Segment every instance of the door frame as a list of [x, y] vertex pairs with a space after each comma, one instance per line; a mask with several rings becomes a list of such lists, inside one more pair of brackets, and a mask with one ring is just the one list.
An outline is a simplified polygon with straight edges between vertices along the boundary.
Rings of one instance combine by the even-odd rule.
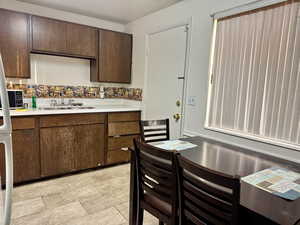
[[180, 136], [182, 136], [184, 131], [185, 117], [186, 108], [187, 96], [187, 87], [190, 71], [190, 59], [191, 55], [192, 33], [193, 18], [191, 17], [186, 20], [182, 22], [166, 26], [162, 28], [149, 32], [146, 33], [145, 38], [145, 58], [144, 79], [144, 89], [143, 94], [144, 110], [142, 110], [142, 119], [146, 118], [145, 117], [146, 110], [145, 103], [147, 100], [147, 83], [148, 79], [149, 49], [150, 37], [151, 35], [166, 31], [183, 26], [185, 26], [188, 28], [187, 31], [186, 48], [184, 75], [185, 79], [184, 80], [182, 98], [182, 102], [181, 109], [182, 113], [180, 131]]

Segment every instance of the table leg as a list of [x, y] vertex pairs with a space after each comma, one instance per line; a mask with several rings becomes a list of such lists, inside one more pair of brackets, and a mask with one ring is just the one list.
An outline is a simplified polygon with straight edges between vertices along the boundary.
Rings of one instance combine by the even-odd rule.
[[131, 155], [130, 170], [130, 190], [129, 215], [129, 225], [138, 225], [136, 224], [137, 208], [137, 185], [136, 166], [135, 155], [132, 151]]

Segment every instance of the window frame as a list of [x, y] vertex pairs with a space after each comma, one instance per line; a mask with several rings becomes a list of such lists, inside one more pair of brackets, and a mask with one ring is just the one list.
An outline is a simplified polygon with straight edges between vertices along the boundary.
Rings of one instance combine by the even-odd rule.
[[219, 128], [215, 127], [209, 125], [209, 119], [211, 115], [211, 106], [210, 108], [212, 101], [213, 79], [214, 79], [213, 75], [214, 59], [215, 54], [217, 33], [218, 23], [219, 19], [213, 18], [213, 27], [211, 43], [210, 54], [209, 64], [208, 79], [208, 91], [207, 96], [206, 113], [205, 118], [204, 129], [224, 134], [243, 138], [247, 139], [277, 146], [286, 148], [292, 150], [296, 151], [300, 151], [300, 145], [296, 144], [289, 143], [282, 140], [277, 140], [273, 138], [264, 137], [260, 135], [254, 135], [249, 133], [241, 132], [237, 130], [232, 130], [223, 128]]

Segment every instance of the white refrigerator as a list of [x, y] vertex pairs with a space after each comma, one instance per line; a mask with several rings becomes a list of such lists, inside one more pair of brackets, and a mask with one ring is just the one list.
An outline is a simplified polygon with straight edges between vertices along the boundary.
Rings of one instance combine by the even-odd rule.
[[[2, 218], [0, 218], [0, 225], [9, 225], [11, 222], [12, 200], [13, 178], [13, 164], [12, 141], [12, 129], [10, 113], [9, 108], [8, 94], [7, 93], [6, 86], [5, 73], [2, 58], [0, 53], [0, 93], [2, 106], [2, 110], [3, 124], [0, 128], [0, 143], [4, 144], [5, 154], [5, 159], [6, 171], [5, 169], [6, 177], [6, 186], [4, 198], [3, 197], [4, 202], [2, 203], [4, 207], [3, 206]], [[3, 176], [3, 174], [0, 175]]]

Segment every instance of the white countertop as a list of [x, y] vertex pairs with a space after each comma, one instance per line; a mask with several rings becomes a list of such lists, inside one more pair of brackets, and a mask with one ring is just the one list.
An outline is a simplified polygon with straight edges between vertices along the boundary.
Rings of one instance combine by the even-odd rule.
[[[137, 106], [123, 105], [105, 105], [101, 106], [93, 106], [96, 108], [90, 109], [60, 109], [54, 110], [34, 109], [29, 109], [25, 111], [11, 110], [10, 111], [11, 116], [26, 116], [45, 115], [66, 114], [87, 113], [91, 113], [112, 112], [123, 112], [136, 111], [140, 111], [142, 107]], [[0, 117], [2, 117], [2, 111], [0, 111]]]

